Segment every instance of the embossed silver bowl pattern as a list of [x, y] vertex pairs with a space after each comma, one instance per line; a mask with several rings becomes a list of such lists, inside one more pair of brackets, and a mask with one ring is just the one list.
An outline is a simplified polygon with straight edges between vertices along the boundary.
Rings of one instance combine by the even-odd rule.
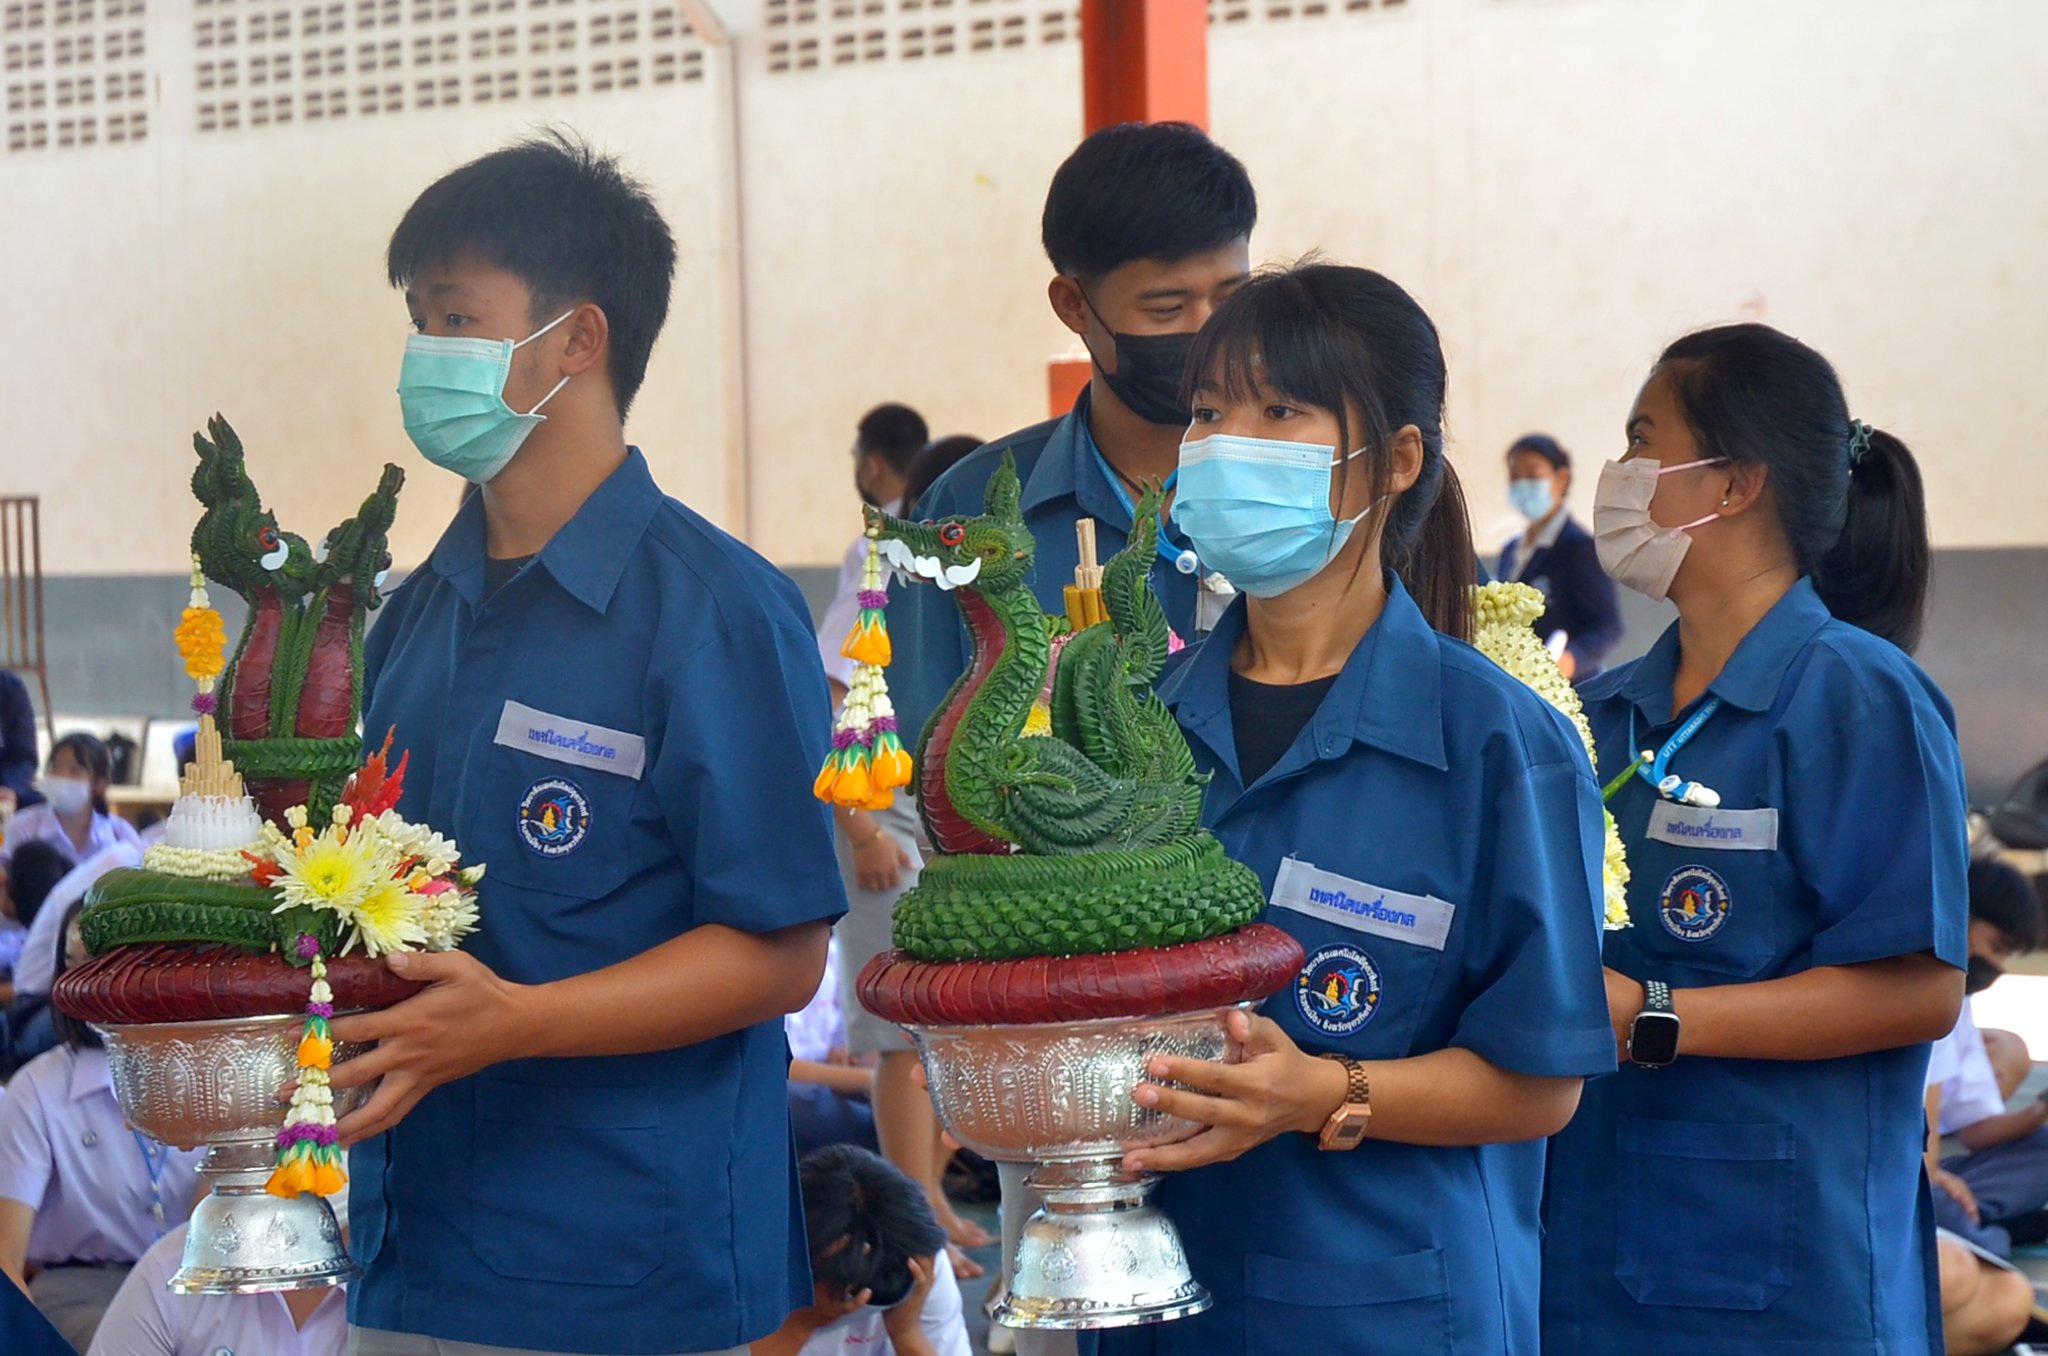
[[[305, 1018], [280, 1015], [190, 1022], [96, 1026], [105, 1043], [117, 1099], [130, 1123], [158, 1140], [183, 1147], [208, 1146], [199, 1171], [213, 1186], [192, 1212], [181, 1267], [166, 1284], [174, 1293], [250, 1293], [331, 1286], [351, 1279], [356, 1269], [342, 1244], [340, 1226], [327, 1200], [309, 1194], [287, 1199], [263, 1190], [274, 1162], [274, 1139], [287, 1110], [278, 1093], [297, 1077], [297, 1050]], [[341, 1117], [368, 1098], [370, 1087], [335, 1092], [334, 1111]], [[368, 1046], [337, 1044], [336, 1063], [364, 1052]]]
[[935, 1105], [952, 1134], [980, 1155], [998, 1161], [1050, 1163], [1175, 1142], [1195, 1135], [1201, 1126], [1139, 1105], [1131, 1098], [1149, 1060], [1159, 1054], [1211, 1061], [1224, 1058], [1228, 1044], [1224, 1020], [1229, 1007], [1157, 1017], [1007, 1026], [913, 1027]]
[[1026, 1329], [1100, 1329], [1169, 1321], [1209, 1309], [1212, 1297], [1189, 1273], [1185, 1253], [1171, 1220], [1149, 1198], [1157, 1176], [1125, 1174], [1120, 1165], [1124, 1150], [1178, 1142], [1200, 1132], [1201, 1125], [1137, 1105], [1132, 1096], [1152, 1058], [1162, 1055], [1214, 1061], [1230, 1056], [1225, 1020], [1232, 1007], [1222, 1007], [1153, 1017], [1003, 1026], [911, 1028], [939, 1116], [959, 1141], [991, 1160], [1035, 1163], [1027, 1183], [1044, 1201], [1022, 1226], [1012, 1276], [995, 1316], [1007, 1326]]

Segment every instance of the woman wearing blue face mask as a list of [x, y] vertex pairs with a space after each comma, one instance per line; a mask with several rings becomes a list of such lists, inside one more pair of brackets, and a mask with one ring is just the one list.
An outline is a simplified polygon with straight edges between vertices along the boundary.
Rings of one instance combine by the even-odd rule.
[[1764, 1352], [1825, 1356], [1941, 1352], [1942, 1338], [1924, 1150], [1923, 1082], [1931, 1042], [1953, 1027], [1963, 994], [1967, 902], [1964, 786], [1949, 703], [1905, 653], [1919, 631], [1929, 550], [1919, 472], [1903, 443], [1850, 418], [1838, 378], [1820, 354], [1771, 328], [1747, 324], [1692, 334], [1665, 352], [1630, 411], [1627, 455], [1603, 470], [1593, 525], [1603, 565], [1623, 584], [1675, 603], [1680, 618], [1642, 659], [1596, 678], [1583, 689], [1614, 816], [1630, 856], [1629, 929], [1607, 936], [1608, 994], [1622, 1072], [1589, 1084], [1576, 1119], [1552, 1144], [1545, 1239], [1543, 1333], [1547, 1349], [1592, 1355], [1660, 1349], [1719, 1356]]
[[1573, 517], [1566, 499], [1572, 480], [1571, 458], [1554, 438], [1534, 432], [1518, 439], [1506, 453], [1510, 504], [1528, 523], [1528, 528], [1503, 546], [1495, 572], [1499, 579], [1529, 583], [1545, 595], [1548, 607], [1535, 623], [1538, 634], [1557, 649], [1560, 667], [1568, 678], [1580, 681], [1599, 673], [1606, 655], [1620, 640], [1623, 630], [1615, 583], [1601, 569], [1591, 534]]
[[1531, 692], [1465, 644], [1473, 558], [1463, 502], [1442, 448], [1445, 366], [1432, 322], [1395, 283], [1365, 270], [1316, 263], [1252, 281], [1217, 310], [1193, 353], [1195, 420], [1182, 451], [1175, 514], [1202, 556], [1243, 594], [1204, 641], [1182, 653], [1160, 686], [1209, 781], [1203, 821], [1268, 887], [1268, 921], [1294, 933], [1309, 956], [1298, 980], [1254, 1017], [1232, 1017], [1242, 1063], [1158, 1059], [1134, 1096], [1209, 1127], [1184, 1144], [1132, 1153], [1129, 1168], [1170, 1173], [1162, 1194], [1215, 1308], [1193, 1319], [1104, 1336], [1106, 1353], [1261, 1353], [1286, 1350], [1473, 1356], [1536, 1352], [1542, 1139], [1570, 1118], [1584, 1077], [1614, 1065], [1598, 966], [1600, 815], [1590, 766], [1572, 728]]

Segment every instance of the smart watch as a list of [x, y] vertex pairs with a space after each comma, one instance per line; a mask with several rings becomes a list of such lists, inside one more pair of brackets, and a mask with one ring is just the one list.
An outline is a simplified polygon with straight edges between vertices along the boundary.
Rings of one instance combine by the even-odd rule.
[[1670, 988], [1664, 981], [1648, 980], [1645, 984], [1644, 1005], [1635, 1018], [1631, 1028], [1628, 1047], [1631, 1061], [1642, 1068], [1662, 1068], [1673, 1064], [1678, 1056], [1681, 1020], [1674, 1010]]
[[1369, 1085], [1366, 1073], [1358, 1061], [1342, 1055], [1325, 1054], [1318, 1056], [1340, 1064], [1346, 1069], [1348, 1082], [1345, 1100], [1330, 1117], [1322, 1129], [1318, 1141], [1320, 1150], [1339, 1151], [1354, 1149], [1365, 1137], [1371, 1116]]

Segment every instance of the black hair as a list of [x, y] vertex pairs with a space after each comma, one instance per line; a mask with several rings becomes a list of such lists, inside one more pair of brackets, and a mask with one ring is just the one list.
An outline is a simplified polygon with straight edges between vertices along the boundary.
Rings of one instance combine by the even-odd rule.
[[[75, 731], [62, 736], [53, 743], [50, 754], [52, 760], [59, 751], [68, 752], [93, 781], [111, 780], [113, 769], [111, 754], [105, 743], [89, 732]], [[91, 803], [98, 814], [110, 814], [110, 808], [103, 790], [95, 789]]]
[[2020, 952], [2034, 951], [2041, 943], [2043, 927], [2041, 901], [2025, 875], [2008, 863], [1994, 857], [1972, 861], [1968, 871], [1968, 905], [1971, 918], [1988, 922], [2005, 934]]
[[[1399, 285], [1373, 271], [1312, 260], [1257, 276], [1225, 300], [1200, 332], [1189, 359], [1186, 398], [1212, 389], [1233, 402], [1264, 392], [1335, 413], [1341, 448], [1360, 450], [1375, 502], [1387, 494], [1392, 473], [1391, 446], [1397, 432], [1412, 424], [1420, 432], [1424, 453], [1421, 471], [1410, 489], [1372, 515], [1380, 520], [1380, 559], [1399, 576], [1434, 629], [1461, 639], [1470, 638], [1470, 589], [1475, 581], [1475, 558], [1462, 488], [1444, 454], [1442, 426], [1448, 376], [1437, 330], [1423, 309]], [[1337, 472], [1340, 487], [1355, 463], [1346, 461]], [[1353, 410], [1363, 416], [1363, 428], [1350, 427]]]
[[24, 929], [30, 925], [51, 890], [75, 865], [55, 843], [32, 839], [13, 850], [6, 867], [7, 890], [13, 902], [15, 918]]
[[911, 511], [935, 482], [956, 464], [982, 445], [982, 440], [970, 435], [955, 434], [934, 440], [921, 449], [912, 462], [906, 477], [904, 496], [904, 515], [909, 516]]
[[1506, 457], [1510, 459], [1518, 453], [1527, 452], [1541, 457], [1555, 470], [1570, 470], [1571, 462], [1568, 452], [1551, 436], [1539, 433], [1530, 433], [1518, 438], [1507, 450]]
[[[50, 1007], [53, 1029], [59, 1041], [73, 1050], [98, 1047], [103, 1044], [101, 1036], [88, 1024], [66, 1014], [53, 1003]], [[52, 974], [52, 994], [56, 984], [69, 967], [68, 937], [86, 901], [79, 899], [67, 908], [55, 942], [57, 953]]]
[[929, 437], [928, 427], [922, 416], [906, 405], [891, 403], [877, 406], [862, 417], [857, 427], [857, 443], [861, 452], [878, 456], [899, 474], [905, 473]]
[[1813, 349], [1766, 325], [1741, 323], [1686, 335], [1664, 351], [1658, 368], [1669, 374], [1681, 409], [1703, 456], [1765, 467], [1778, 516], [1801, 573], [1809, 577], [1832, 614], [1911, 651], [1920, 637], [1931, 563], [1922, 479], [1911, 450], [1891, 434], [1852, 424], [1841, 384], [1831, 364]]
[[469, 251], [523, 280], [531, 295], [531, 324], [542, 326], [572, 304], [590, 301], [604, 312], [609, 328], [609, 375], [622, 419], [643, 381], [648, 359], [668, 309], [677, 250], [670, 230], [646, 188], [611, 157], [599, 153], [567, 131], [550, 130], [465, 164], [432, 184], [413, 202], [391, 237], [387, 255], [387, 276], [394, 287], [406, 287], [421, 272]]
[[948, 1242], [922, 1189], [900, 1170], [866, 1149], [844, 1144], [822, 1147], [805, 1156], [799, 1166], [813, 1278], [843, 1294], [870, 1290], [870, 1304], [889, 1305], [905, 1297], [913, 1286], [908, 1260], [934, 1256]]
[[1057, 271], [1090, 280], [1141, 258], [1171, 262], [1219, 249], [1251, 234], [1257, 215], [1256, 197], [1246, 168], [1200, 129], [1186, 122], [1126, 123], [1104, 128], [1088, 136], [1057, 169], [1049, 188], [1042, 218], [1042, 243]]

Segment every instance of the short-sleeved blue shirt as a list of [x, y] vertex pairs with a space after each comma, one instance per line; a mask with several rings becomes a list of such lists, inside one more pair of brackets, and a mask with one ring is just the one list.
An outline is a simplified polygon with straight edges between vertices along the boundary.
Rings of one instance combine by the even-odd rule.
[[[369, 637], [366, 727], [375, 742], [390, 727], [410, 759], [401, 811], [456, 838], [467, 860], [485, 862], [482, 929], [464, 946], [506, 979], [534, 984], [599, 970], [708, 923], [759, 933], [838, 916], [845, 907], [826, 811], [809, 790], [829, 743], [829, 703], [809, 623], [794, 585], [754, 553], [659, 491], [637, 449], [512, 581], [486, 599], [483, 504], [472, 495], [425, 565], [394, 593]], [[785, 1100], [786, 1050], [779, 1020], [678, 1049], [633, 1056], [512, 1061], [433, 1091], [394, 1130], [351, 1151], [353, 1246], [366, 1271], [349, 1295], [353, 1324], [497, 1346], [611, 1354], [722, 1350], [766, 1335], [811, 1297]]]
[[[1708, 1355], [1778, 1351], [1824, 1356], [1941, 1351], [1930, 1214], [1923, 1180], [1925, 1043], [1843, 1059], [1796, 1062], [1685, 1057], [1667, 1069], [1630, 1068], [1588, 1085], [1575, 1121], [1553, 1143], [1545, 1257], [1544, 1338], [1549, 1350], [1591, 1354], [1671, 1350]], [[1967, 953], [1965, 789], [1948, 700], [1895, 646], [1835, 619], [1803, 580], [1750, 631], [1708, 691], [1723, 705], [1670, 760], [1670, 772], [1718, 792], [1718, 811], [1680, 812], [1637, 776], [1610, 803], [1630, 856], [1630, 929], [1608, 935], [1606, 962], [1625, 974], [1686, 989], [1764, 980], [1925, 951], [1960, 967]], [[1618, 776], [1639, 748], [1659, 749], [1678, 726], [1671, 706], [1680, 645], [1675, 624], [1642, 659], [1596, 678], [1583, 690], [1605, 777]]]
[[[1159, 687], [1211, 781], [1203, 816], [1232, 856], [1258, 872], [1272, 900], [1264, 918], [1296, 935], [1309, 955], [1305, 971], [1262, 1008], [1305, 1050], [1388, 1061], [1460, 1046], [1505, 1069], [1537, 1076], [1586, 1076], [1614, 1068], [1596, 921], [1602, 836], [1597, 791], [1582, 743], [1566, 720], [1480, 653], [1432, 630], [1400, 584], [1289, 751], [1249, 790], [1239, 780], [1227, 682], [1232, 651], [1245, 625], [1245, 604], [1233, 604], [1207, 639], [1180, 656]], [[1285, 1134], [1236, 1160], [1165, 1178], [1160, 1201], [1180, 1228], [1194, 1276], [1216, 1296], [1214, 1309], [1194, 1319], [1104, 1335], [1104, 1353], [1202, 1356], [1297, 1351], [1483, 1356], [1536, 1353], [1542, 1141], [1441, 1149], [1367, 1139], [1352, 1152], [1322, 1152], [1310, 1136]]]
[[[988, 485], [1006, 452], [1013, 456], [1022, 485], [1021, 506], [1025, 524], [1037, 540], [1032, 585], [1042, 607], [1053, 615], [1065, 615], [1064, 588], [1072, 584], [1079, 553], [1074, 524], [1083, 517], [1096, 520], [1098, 560], [1104, 561], [1125, 546], [1132, 516], [1105, 477], [1089, 427], [1089, 392], [1084, 388], [1075, 406], [1065, 417], [1037, 425], [979, 448], [947, 472], [927, 491], [913, 512], [921, 520], [982, 513]], [[895, 656], [888, 675], [891, 697], [907, 739], [915, 740], [968, 663], [972, 649], [953, 596], [932, 587], [901, 587], [890, 590], [888, 620]], [[1155, 558], [1149, 576], [1172, 630], [1185, 641], [1195, 639], [1198, 579]], [[1184, 548], [1187, 542], [1168, 524], [1167, 541]]]

